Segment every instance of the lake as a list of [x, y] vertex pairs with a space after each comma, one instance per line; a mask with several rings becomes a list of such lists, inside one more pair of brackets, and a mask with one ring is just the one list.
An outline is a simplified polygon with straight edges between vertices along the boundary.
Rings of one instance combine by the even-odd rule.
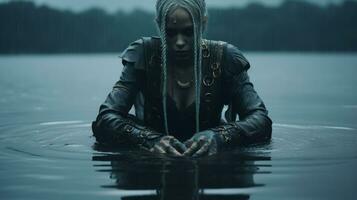
[[91, 121], [95, 119], [100, 105], [120, 75], [121, 65], [117, 54], [51, 55], [34, 55], [0, 56], [0, 189], [1, 199], [121, 199], [125, 200], [172, 199], [219, 199], [223, 200], [256, 199], [356, 199], [357, 167], [357, 54], [281, 53], [247, 53], [246, 55], [252, 66], [249, 73], [256, 89], [264, 101], [274, 122], [272, 140], [270, 144], [238, 149], [215, 156], [201, 159], [179, 158], [165, 158], [134, 150], [119, 150], [97, 149], [91, 130]]

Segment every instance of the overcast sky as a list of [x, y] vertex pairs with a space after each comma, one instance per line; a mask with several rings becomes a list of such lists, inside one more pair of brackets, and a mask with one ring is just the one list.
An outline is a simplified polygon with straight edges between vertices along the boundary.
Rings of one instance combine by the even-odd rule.
[[[93, 7], [100, 7], [110, 12], [113, 12], [119, 9], [129, 11], [134, 9], [139, 8], [151, 11], [154, 11], [155, 4], [156, 0], [31, 0], [40, 5], [45, 4], [55, 8], [65, 9], [69, 9], [75, 11], [81, 11]], [[268, 5], [275, 6], [280, 4], [284, 0], [206, 0], [208, 7], [219, 7], [244, 6], [252, 2], [259, 2]], [[340, 3], [345, 0], [307, 0], [305, 1], [313, 2], [320, 5], [325, 5], [331, 3]], [[0, 2], [6, 2], [12, 0], [0, 0]]]

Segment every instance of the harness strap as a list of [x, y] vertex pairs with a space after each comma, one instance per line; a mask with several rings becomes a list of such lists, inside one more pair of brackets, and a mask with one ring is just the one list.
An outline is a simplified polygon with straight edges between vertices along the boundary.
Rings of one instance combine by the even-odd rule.
[[[209, 40], [202, 40], [202, 71], [201, 94], [200, 123], [200, 129], [212, 128], [212, 125], [219, 125], [221, 118], [221, 111], [223, 107], [222, 99], [222, 83], [221, 79], [222, 73], [222, 59], [226, 43]], [[150, 37], [152, 38], [143, 38], [145, 61], [145, 74], [146, 78], [144, 83], [142, 85], [145, 89], [145, 96], [144, 115], [145, 123], [149, 125], [158, 131], [164, 131], [164, 125], [161, 90], [162, 92], [161, 73], [161, 47], [160, 49], [161, 42], [159, 38]]]

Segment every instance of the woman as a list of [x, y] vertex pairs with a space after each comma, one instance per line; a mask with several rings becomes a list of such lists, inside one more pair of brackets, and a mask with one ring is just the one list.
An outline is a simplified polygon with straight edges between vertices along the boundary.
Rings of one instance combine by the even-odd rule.
[[[93, 124], [93, 132], [98, 142], [107, 143], [136, 145], [152, 152], [177, 156], [194, 156], [211, 155], [228, 146], [267, 141], [271, 138], [271, 127], [272, 123], [268, 116], [264, 104], [255, 91], [247, 73], [250, 66], [248, 62], [236, 47], [227, 43], [207, 40], [201, 38], [207, 23], [207, 12], [204, 0], [158, 0], [156, 6], [156, 21], [160, 37], [144, 38], [133, 43], [121, 55], [124, 67], [121, 77], [101, 107], [97, 119]], [[225, 121], [221, 119], [223, 105], [228, 105], [229, 109], [225, 114]], [[127, 114], [134, 103], [135, 109], [135, 116]], [[240, 120], [235, 120], [238, 113]]]

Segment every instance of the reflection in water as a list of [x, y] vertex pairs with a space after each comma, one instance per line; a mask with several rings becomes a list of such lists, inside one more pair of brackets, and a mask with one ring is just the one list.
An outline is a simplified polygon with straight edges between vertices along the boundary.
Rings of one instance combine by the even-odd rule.
[[[267, 168], [270, 164], [254, 164], [260, 161], [270, 161], [270, 156], [265, 153], [260, 153], [240, 149], [233, 152], [228, 152], [215, 156], [197, 159], [185, 158], [179, 158], [159, 157], [148, 153], [136, 151], [119, 151], [115, 153], [97, 154], [93, 156], [93, 161], [100, 161], [101, 164], [95, 163], [97, 171], [109, 173], [111, 179], [115, 180], [115, 184], [102, 186], [102, 187], [117, 188], [123, 190], [131, 190], [135, 191], [144, 190], [152, 190], [157, 192], [154, 195], [128, 196], [121, 198], [125, 200], [178, 199], [208, 200], [213, 199], [228, 200], [232, 199], [237, 200], [249, 199], [251, 195], [243, 193], [239, 189], [265, 186], [261, 183], [255, 183], [254, 178], [254, 174], [263, 173], [271, 173]], [[231, 192], [220, 195], [211, 191], [219, 191], [216, 189], [229, 189]], [[103, 164], [103, 162], [110, 162], [110, 164]], [[260, 169], [265, 167], [265, 171]], [[205, 192], [211, 190], [208, 194]]]

